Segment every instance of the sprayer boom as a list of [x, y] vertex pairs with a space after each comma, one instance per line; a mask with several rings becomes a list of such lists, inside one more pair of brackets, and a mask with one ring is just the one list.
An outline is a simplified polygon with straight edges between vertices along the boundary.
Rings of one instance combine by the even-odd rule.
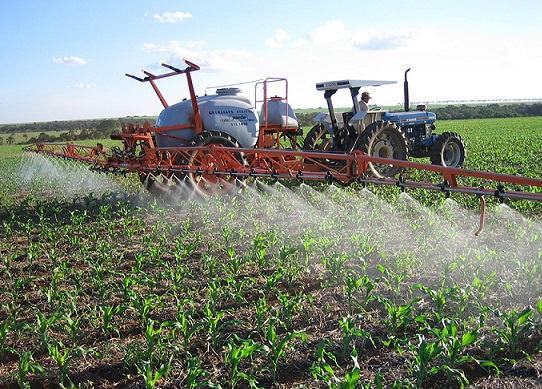
[[[480, 227], [476, 234], [480, 233], [483, 227], [485, 214], [485, 196], [497, 197], [501, 202], [505, 199], [517, 199], [542, 201], [542, 180], [532, 178], [448, 167], [370, 156], [357, 150], [350, 153], [340, 153], [312, 151], [229, 147], [215, 144], [169, 148], [152, 147], [152, 137], [141, 128], [137, 127], [137, 131], [127, 137], [124, 129], [124, 143], [129, 146], [122, 150], [114, 147], [107, 151], [99, 144], [93, 147], [66, 143], [39, 143], [24, 150], [89, 163], [92, 170], [116, 174], [138, 173], [141, 178], [158, 177], [200, 183], [211, 183], [210, 187], [195, 187], [205, 191], [215, 192], [218, 186], [232, 187], [250, 177], [280, 180], [321, 181], [346, 186], [356, 183], [363, 185], [367, 184], [397, 186], [403, 191], [410, 188], [438, 191], [448, 196], [453, 193], [463, 193], [476, 196], [481, 200]], [[368, 176], [368, 164], [392, 165], [404, 169], [404, 173], [395, 178], [377, 178]], [[407, 180], [408, 173], [414, 169], [438, 173], [442, 179], [438, 182], [422, 182]], [[494, 186], [490, 188], [465, 186], [458, 184], [462, 177], [478, 178]], [[505, 189], [506, 184], [514, 189]]]
[[[296, 150], [262, 149], [231, 147], [215, 145], [168, 148], [155, 147], [151, 150], [143, 146], [138, 150], [130, 146], [124, 150], [113, 148], [107, 151], [99, 144], [95, 146], [86, 146], [69, 143], [39, 143], [24, 150], [90, 163], [93, 170], [111, 173], [120, 173], [161, 174], [167, 177], [195, 174], [204, 177], [232, 176], [241, 179], [253, 177], [307, 181], [325, 181], [347, 187], [353, 183], [397, 186], [403, 190], [410, 188], [423, 189], [443, 192], [448, 196], [452, 193], [464, 193], [479, 196], [494, 196], [502, 201], [506, 198], [542, 201], [542, 179], [425, 164], [409, 161], [370, 156], [356, 150], [351, 153], [340, 153]], [[368, 167], [369, 163], [396, 166], [404, 169], [404, 173], [395, 178], [377, 178], [368, 176]], [[438, 173], [441, 177], [441, 181], [437, 183], [410, 181], [406, 178], [410, 170], [422, 170]], [[494, 185], [492, 188], [463, 186], [458, 183], [460, 177], [468, 177], [480, 179]], [[134, 145], [139, 141], [150, 140], [146, 135], [130, 137]], [[525, 190], [506, 189], [506, 183], [511, 187], [521, 187]]]

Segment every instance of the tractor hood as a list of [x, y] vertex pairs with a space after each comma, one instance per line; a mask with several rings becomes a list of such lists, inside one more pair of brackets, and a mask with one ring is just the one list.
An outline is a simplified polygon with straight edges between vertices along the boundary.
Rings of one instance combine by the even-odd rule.
[[411, 125], [429, 124], [436, 122], [436, 114], [432, 112], [422, 111], [411, 111], [407, 112], [400, 112], [392, 113], [386, 112], [381, 119], [395, 123], [400, 126]]

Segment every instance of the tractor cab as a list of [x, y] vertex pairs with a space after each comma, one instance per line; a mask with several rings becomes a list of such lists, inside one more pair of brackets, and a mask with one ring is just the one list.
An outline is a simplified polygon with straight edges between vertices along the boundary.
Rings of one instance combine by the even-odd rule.
[[[381, 110], [361, 111], [358, 96], [361, 88], [370, 87], [375, 87], [383, 85], [396, 84], [396, 81], [358, 80], [341, 80], [337, 81], [328, 81], [315, 84], [318, 91], [324, 91], [324, 96], [327, 103], [329, 113], [321, 113], [315, 117], [314, 121], [323, 124], [332, 137], [342, 128], [347, 127], [350, 122], [358, 134], [362, 132], [368, 124], [380, 120], [385, 111]], [[332, 102], [332, 96], [340, 89], [349, 89], [352, 100], [352, 110], [340, 113], [336, 113]]]

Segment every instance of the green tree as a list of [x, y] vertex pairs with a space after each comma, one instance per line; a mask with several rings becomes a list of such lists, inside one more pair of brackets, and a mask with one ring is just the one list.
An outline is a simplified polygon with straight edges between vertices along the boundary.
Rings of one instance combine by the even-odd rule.
[[99, 137], [107, 137], [113, 132], [121, 127], [120, 121], [117, 119], [107, 119], [98, 124], [97, 129], [96, 127], [97, 132], [102, 136]]

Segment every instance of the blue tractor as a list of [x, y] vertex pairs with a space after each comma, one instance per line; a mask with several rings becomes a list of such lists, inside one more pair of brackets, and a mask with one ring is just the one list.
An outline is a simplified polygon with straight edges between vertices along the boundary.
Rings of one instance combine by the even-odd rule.
[[[426, 111], [425, 105], [418, 105], [415, 110], [410, 110], [407, 75], [409, 68], [405, 73], [404, 90], [405, 97], [404, 112], [391, 112], [374, 107], [367, 111], [361, 110], [358, 96], [361, 88], [378, 86], [397, 83], [393, 81], [357, 80], [345, 80], [316, 83], [316, 89], [323, 92], [328, 108], [328, 113], [320, 113], [315, 118], [316, 125], [308, 132], [303, 145], [303, 150], [315, 150], [345, 152], [360, 150], [369, 155], [386, 158], [401, 159], [429, 157], [432, 164], [458, 168], [464, 163], [466, 152], [465, 144], [460, 135], [452, 132], [434, 133], [436, 117], [435, 113]], [[352, 98], [353, 106], [351, 111], [339, 113], [335, 112], [331, 98], [340, 89], [349, 89]], [[370, 163], [370, 172], [377, 177], [392, 177], [402, 172], [402, 168], [391, 165]]]

